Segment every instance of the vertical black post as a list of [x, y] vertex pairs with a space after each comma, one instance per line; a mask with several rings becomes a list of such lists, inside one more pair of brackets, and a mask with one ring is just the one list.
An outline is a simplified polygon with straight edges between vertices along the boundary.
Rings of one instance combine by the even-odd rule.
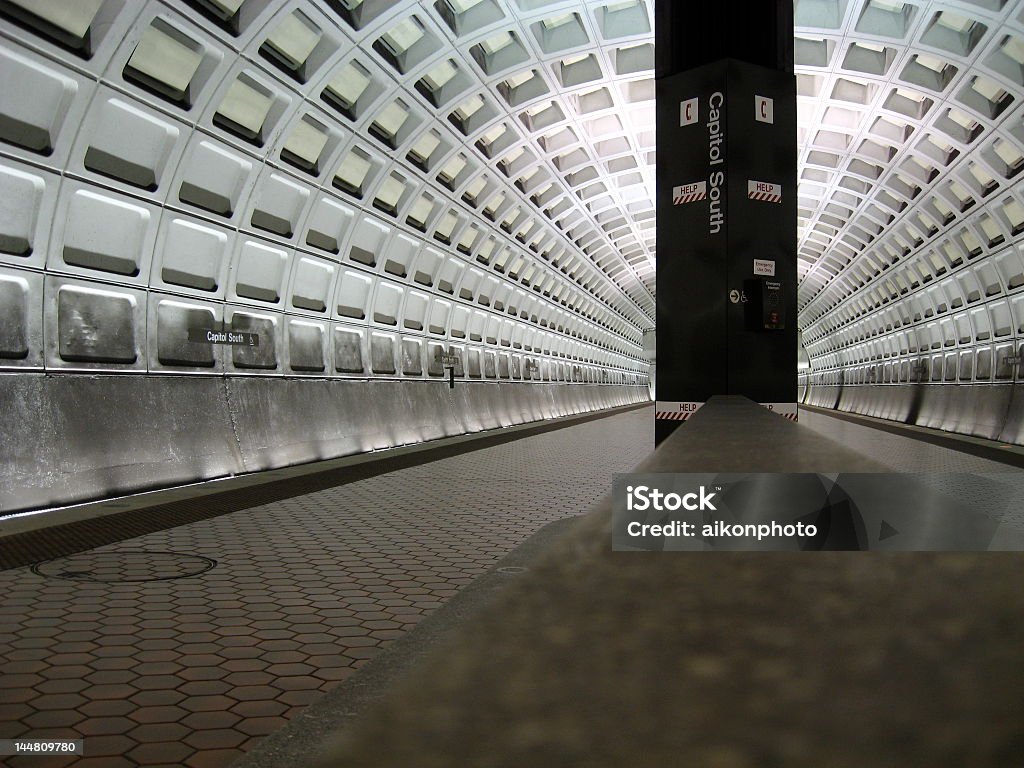
[[449, 385], [450, 389], [454, 389], [455, 385], [455, 365], [451, 365], [449, 368]]
[[796, 414], [796, 96], [793, 69], [793, 0], [764, 0], [742, 6], [743, 22], [737, 24], [735, 4], [704, 0], [690, 3], [656, 0], [658, 272], [657, 303], [656, 441], [660, 442], [714, 394], [740, 394], [787, 413]]

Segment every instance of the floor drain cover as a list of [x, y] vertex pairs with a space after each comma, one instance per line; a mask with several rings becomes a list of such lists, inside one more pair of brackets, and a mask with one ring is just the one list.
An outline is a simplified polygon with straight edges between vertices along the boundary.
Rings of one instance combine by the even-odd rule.
[[112, 551], [98, 552], [92, 551], [34, 564], [30, 570], [44, 577], [78, 581], [112, 583], [158, 581], [191, 577], [212, 569], [217, 561], [201, 556], [170, 552], [150, 551]]

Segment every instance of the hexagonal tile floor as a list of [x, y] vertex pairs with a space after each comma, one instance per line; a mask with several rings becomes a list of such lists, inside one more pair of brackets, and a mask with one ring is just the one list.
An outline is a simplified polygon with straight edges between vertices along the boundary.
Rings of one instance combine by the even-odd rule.
[[[610, 488], [612, 473], [630, 471], [652, 448], [652, 409], [645, 408], [140, 537], [46, 564], [0, 572], [0, 738], [82, 738], [85, 757], [7, 757], [10, 768], [160, 766], [219, 768], [230, 764], [257, 741], [353, 672], [546, 523], [583, 512]], [[216, 564], [204, 570], [203, 557]]]

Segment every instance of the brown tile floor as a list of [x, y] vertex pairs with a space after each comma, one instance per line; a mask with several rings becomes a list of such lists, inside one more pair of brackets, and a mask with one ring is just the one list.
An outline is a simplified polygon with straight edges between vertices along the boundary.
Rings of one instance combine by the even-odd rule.
[[610, 488], [612, 473], [629, 471], [651, 449], [652, 411], [642, 409], [114, 544], [37, 567], [0, 572], [0, 738], [83, 738], [84, 758], [7, 757], [9, 768], [113, 768], [156, 765], [222, 768], [339, 682], [546, 523], [582, 512]]

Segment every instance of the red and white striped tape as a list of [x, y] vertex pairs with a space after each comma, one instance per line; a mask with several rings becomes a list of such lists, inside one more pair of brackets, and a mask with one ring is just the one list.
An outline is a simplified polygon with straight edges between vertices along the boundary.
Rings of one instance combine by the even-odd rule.
[[[701, 402], [691, 402], [657, 401], [655, 415], [656, 420], [667, 420], [684, 422], [705, 404]], [[798, 422], [798, 405], [794, 403], [760, 403], [760, 405], [790, 421]]]
[[798, 405], [795, 403], [759, 403], [764, 407], [783, 417], [791, 421], [798, 422]]
[[656, 411], [656, 419], [679, 421], [686, 421], [690, 415], [690, 412]]
[[674, 205], [680, 205], [697, 201], [706, 199], [706, 194], [701, 193], [684, 196], [676, 197], [672, 200]]

